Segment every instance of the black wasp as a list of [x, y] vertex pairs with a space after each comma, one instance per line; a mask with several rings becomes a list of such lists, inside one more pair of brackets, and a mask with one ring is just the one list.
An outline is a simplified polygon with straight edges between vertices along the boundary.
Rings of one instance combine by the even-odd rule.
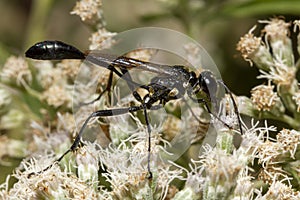
[[[150, 179], [152, 175], [150, 168], [151, 136], [151, 129], [147, 113], [147, 110], [156, 110], [161, 108], [167, 103], [172, 100], [179, 99], [184, 99], [185, 94], [195, 102], [203, 104], [208, 112], [229, 128], [232, 128], [224, 122], [216, 115], [212, 113], [209, 105], [215, 98], [219, 84], [223, 86], [231, 98], [238, 121], [240, 132], [242, 133], [241, 121], [236, 104], [231, 93], [227, 87], [221, 80], [217, 80], [210, 71], [204, 71], [198, 76], [192, 71], [187, 70], [184, 66], [177, 65], [173, 66], [147, 62], [123, 56], [115, 57], [97, 52], [84, 53], [72, 46], [59, 41], [44, 41], [35, 44], [26, 51], [25, 56], [31, 58], [41, 60], [83, 59], [91, 63], [104, 67], [111, 71], [106, 89], [93, 102], [99, 99], [104, 92], [110, 89], [112, 82], [112, 77], [113, 73], [126, 81], [134, 97], [141, 105], [122, 108], [104, 110], [99, 110], [91, 113], [82, 126], [71, 147], [60, 157], [55, 161], [58, 162], [67, 154], [71, 151], [75, 151], [80, 143], [82, 135], [90, 119], [97, 117], [102, 117], [126, 114], [127, 113], [133, 113], [139, 111], [143, 111], [148, 133], [148, 167], [147, 165]], [[133, 68], [137, 68], [143, 71], [155, 73], [158, 76], [153, 77], [149, 84], [141, 85], [134, 82], [127, 71]], [[138, 88], [146, 89], [148, 92], [145, 96], [141, 97], [137, 91]], [[208, 99], [196, 97], [199, 92], [205, 93]]]

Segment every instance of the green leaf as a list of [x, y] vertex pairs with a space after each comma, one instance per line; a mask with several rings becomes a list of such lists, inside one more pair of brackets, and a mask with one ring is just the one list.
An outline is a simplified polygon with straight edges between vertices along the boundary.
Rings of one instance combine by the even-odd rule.
[[258, 0], [254, 1], [250, 1], [242, 3], [241, 2], [228, 4], [221, 10], [224, 15], [228, 15], [234, 17], [247, 17], [256, 15], [277, 14], [290, 14], [299, 15], [300, 13], [300, 1], [298, 0]]

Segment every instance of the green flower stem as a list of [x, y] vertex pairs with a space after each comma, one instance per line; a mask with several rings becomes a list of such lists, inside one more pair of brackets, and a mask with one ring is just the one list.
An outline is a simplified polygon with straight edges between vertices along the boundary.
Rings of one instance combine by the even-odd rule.
[[300, 121], [285, 114], [280, 115], [280, 116], [272, 114], [271, 112], [263, 111], [260, 112], [258, 111], [254, 112], [253, 112], [250, 114], [249, 112], [245, 113], [241, 112], [241, 114], [245, 114], [251, 117], [253, 117], [257, 119], [272, 119], [283, 122], [287, 124], [291, 127], [296, 130], [300, 130]]
[[279, 0], [275, 1], [237, 1], [233, 3], [229, 4], [223, 7], [222, 14], [237, 17], [254, 16], [261, 15], [265, 15], [269, 14], [272, 15], [275, 13], [279, 13], [284, 14], [286, 13], [291, 14], [295, 13], [293, 14], [299, 13], [300, 5], [300, 1], [290, 0], [281, 1], [283, 0]]
[[281, 100], [284, 104], [285, 108], [289, 110], [292, 113], [296, 115], [298, 114], [297, 111], [297, 107], [295, 102], [293, 99], [293, 95], [297, 93], [298, 91], [298, 84], [297, 80], [293, 80], [291, 84], [287, 85], [277, 85], [277, 90], [279, 97], [280, 95]]
[[[291, 117], [287, 115], [282, 115], [281, 119], [283, 120], [280, 120], [290, 125], [293, 129], [298, 130], [300, 130], [300, 121], [297, 119]], [[279, 119], [277, 118], [276, 118], [277, 120]]]
[[296, 69], [299, 69], [300, 67], [300, 60], [297, 60], [295, 64]]
[[234, 148], [233, 141], [233, 134], [229, 131], [225, 130], [227, 131], [220, 131], [220, 133], [218, 133], [217, 140], [217, 148], [224, 150], [226, 153], [230, 153], [232, 152]]
[[195, 194], [193, 190], [189, 187], [186, 188], [180, 191], [174, 196], [173, 200], [187, 200], [185, 199], [195, 200], [200, 198], [199, 196]]
[[247, 97], [240, 97], [240, 99], [239, 101], [244, 105], [239, 107], [239, 112], [244, 115], [258, 119], [272, 119], [283, 122], [287, 124], [291, 127], [296, 130], [300, 130], [300, 121], [296, 114], [294, 113], [293, 112], [294, 116], [293, 117], [286, 115], [284, 110], [279, 109], [268, 111], [260, 111], [253, 105], [251, 100]]

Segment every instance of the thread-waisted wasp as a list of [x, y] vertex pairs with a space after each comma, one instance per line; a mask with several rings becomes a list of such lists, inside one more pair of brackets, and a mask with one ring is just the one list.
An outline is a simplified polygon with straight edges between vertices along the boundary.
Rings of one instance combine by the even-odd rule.
[[[141, 111], [143, 112], [148, 134], [148, 163], [147, 167], [150, 179], [152, 176], [150, 166], [151, 144], [151, 128], [148, 115], [146, 110], [156, 110], [161, 108], [170, 101], [182, 98], [185, 102], [184, 96], [186, 95], [194, 102], [203, 104], [209, 114], [210, 114], [226, 126], [231, 129], [233, 128], [227, 124], [215, 114], [211, 110], [209, 104], [217, 104], [215, 96], [217, 92], [219, 84], [223, 86], [225, 90], [230, 96], [237, 118], [240, 131], [242, 135], [242, 129], [241, 122], [237, 106], [229, 89], [221, 80], [216, 79], [211, 71], [202, 71], [198, 77], [194, 71], [190, 71], [183, 66], [179, 65], [172, 66], [142, 61], [124, 56], [115, 57], [97, 52], [92, 52], [84, 53], [72, 46], [59, 41], [44, 41], [35, 44], [26, 51], [25, 55], [29, 58], [41, 60], [84, 59], [91, 63], [108, 69], [110, 72], [108, 83], [105, 90], [99, 94], [98, 98], [87, 104], [92, 103], [100, 99], [104, 92], [111, 89], [113, 73], [125, 80], [134, 97], [140, 104], [134, 106], [96, 111], [90, 114], [83, 124], [72, 145], [66, 152], [57, 159], [55, 163], [61, 161], [66, 154], [77, 149], [80, 143], [84, 131], [89, 121], [93, 118], [119, 115]], [[158, 74], [152, 78], [149, 84], [142, 85], [133, 81], [128, 71], [133, 68], [137, 68], [143, 71]], [[146, 90], [147, 94], [142, 97], [137, 91], [138, 87]], [[207, 99], [201, 98], [196, 95], [200, 92], [206, 94]], [[41, 171], [47, 170], [51, 165]]]

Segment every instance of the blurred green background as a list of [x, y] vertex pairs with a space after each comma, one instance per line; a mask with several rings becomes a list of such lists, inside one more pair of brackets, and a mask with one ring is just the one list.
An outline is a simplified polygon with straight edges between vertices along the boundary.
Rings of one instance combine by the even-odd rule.
[[[199, 0], [150, 0], [146, 1], [138, 0], [103, 0], [103, 14], [109, 31], [116, 32], [121, 32], [133, 28], [148, 26], [155, 26], [168, 28], [182, 32], [197, 40], [208, 52], [217, 64], [224, 80], [231, 89], [237, 94], [249, 95], [249, 91], [251, 87], [257, 84], [255, 77], [257, 73], [255, 68], [249, 68], [249, 64], [242, 60], [240, 55], [235, 49], [240, 37], [247, 33], [249, 29], [255, 25], [258, 19], [268, 19], [275, 16], [284, 16], [287, 21], [298, 18], [300, 14], [300, 1], [296, 0], [212, 0], [203, 1]], [[1, 16], [0, 21], [0, 62], [2, 65], [10, 54], [22, 55], [25, 49], [37, 41], [48, 39], [56, 39], [71, 43], [82, 49], [88, 48], [88, 38], [91, 32], [90, 28], [81, 22], [79, 16], [69, 14], [77, 1], [42, 0], [42, 1], [22, 0], [2, 0], [0, 3]], [[243, 84], [239, 81], [242, 76]]]
[[[258, 19], [268, 19], [275, 16], [284, 16], [287, 22], [295, 19], [299, 19], [300, 13], [300, 0], [294, 0], [192, 0], [103, 0], [103, 14], [107, 25], [106, 28], [112, 32], [120, 32], [139, 27], [151, 26], [168, 28], [179, 31], [188, 35], [196, 40], [205, 48], [216, 63], [222, 75], [223, 80], [235, 94], [249, 96], [251, 88], [259, 83], [264, 82], [256, 79], [258, 73], [256, 68], [251, 68], [247, 62], [243, 61], [240, 55], [235, 49], [240, 37], [256, 24]], [[0, 66], [4, 64], [7, 57], [11, 55], [24, 55], [24, 51], [35, 42], [48, 39], [60, 40], [74, 45], [81, 49], [87, 49], [89, 44], [88, 39], [93, 31], [88, 26], [81, 22], [79, 16], [69, 14], [77, 1], [45, 0], [0, 0]], [[0, 183], [4, 181], [7, 173], [10, 173], [12, 169], [6, 166], [0, 166], [1, 175], [0, 178]], [[16, 159], [16, 164], [20, 161]]]

